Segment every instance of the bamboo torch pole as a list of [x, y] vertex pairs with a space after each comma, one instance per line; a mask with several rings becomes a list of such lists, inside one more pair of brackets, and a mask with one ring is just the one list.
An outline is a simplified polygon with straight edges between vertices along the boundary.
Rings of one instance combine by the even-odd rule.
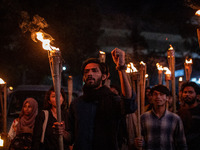
[[144, 110], [145, 108], [145, 91], [146, 77], [145, 79], [146, 71], [146, 62], [145, 64], [142, 60], [140, 63], [140, 90], [141, 102], [140, 106], [141, 104], [141, 114], [142, 114], [146, 111]]
[[68, 105], [69, 107], [72, 101], [72, 98], [73, 94], [72, 96], [73, 90], [73, 83], [72, 76], [69, 76], [68, 79]]
[[188, 60], [189, 59], [185, 59], [185, 63], [184, 64], [185, 68], [186, 80], [186, 81], [190, 81], [192, 70], [192, 66], [193, 62], [191, 58]]
[[176, 112], [176, 91], [175, 86], [176, 88], [175, 81], [175, 51], [173, 47], [172, 46], [171, 44], [170, 47], [167, 51], [168, 62], [169, 66], [169, 70], [171, 70], [171, 77], [172, 89], [173, 105], [173, 110], [175, 114]]
[[[51, 71], [52, 77], [53, 79], [53, 83], [56, 96], [56, 106], [57, 116], [57, 120], [60, 124], [62, 120], [61, 119], [61, 110], [60, 97], [61, 81], [61, 72], [62, 68], [61, 59], [60, 60], [61, 56], [61, 55], [60, 51], [55, 50], [49, 51], [48, 51], [49, 56], [49, 60]], [[63, 140], [63, 136], [61, 135], [59, 135], [59, 146], [60, 150], [64, 150]]]

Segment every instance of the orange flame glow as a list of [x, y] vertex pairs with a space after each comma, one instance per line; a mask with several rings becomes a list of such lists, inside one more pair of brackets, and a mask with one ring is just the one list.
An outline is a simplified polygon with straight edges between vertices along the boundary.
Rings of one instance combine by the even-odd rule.
[[166, 67], [164, 67], [163, 70], [165, 70], [165, 74], [171, 74], [171, 71]]
[[167, 50], [173, 50], [173, 48], [171, 44], [170, 43], [170, 48]]
[[135, 68], [133, 63], [131, 61], [127, 66], [127, 67], [126, 73], [130, 73], [137, 72], [139, 71]]
[[188, 61], [188, 59], [185, 59], [185, 63], [188, 64], [192, 64], [193, 62], [191, 57]]
[[145, 64], [142, 60], [140, 63], [140, 64], [145, 66], [146, 64], [146, 62]]
[[200, 10], [197, 10], [195, 14], [195, 15], [200, 16]]
[[1, 78], [0, 79], [0, 84], [5, 84], [4, 80]]
[[179, 80], [180, 82], [184, 80], [183, 79], [182, 77], [179, 77]]
[[101, 51], [98, 52], [101, 54], [105, 54], [105, 52]]
[[159, 70], [163, 70], [162, 64], [161, 66], [159, 63], [156, 63], [157, 69]]
[[36, 36], [38, 40], [42, 42], [42, 45], [45, 50], [50, 50], [48, 51], [55, 50], [59, 50], [59, 48], [54, 47], [50, 45], [51, 40], [49, 39], [44, 39], [44, 33], [42, 32], [36, 32]]

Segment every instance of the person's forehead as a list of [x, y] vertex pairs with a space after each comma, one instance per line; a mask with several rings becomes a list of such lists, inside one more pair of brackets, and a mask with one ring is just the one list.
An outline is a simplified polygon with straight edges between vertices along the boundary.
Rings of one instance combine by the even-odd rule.
[[153, 93], [154, 93], [161, 94], [159, 93], [165, 94], [156, 90], [154, 90]]
[[95, 68], [99, 69], [99, 65], [95, 63], [90, 63], [86, 65], [84, 69], [84, 70], [88, 69], [92, 69]]
[[193, 87], [191, 86], [186, 86], [183, 91], [187, 91], [185, 90], [190, 91], [195, 91]]

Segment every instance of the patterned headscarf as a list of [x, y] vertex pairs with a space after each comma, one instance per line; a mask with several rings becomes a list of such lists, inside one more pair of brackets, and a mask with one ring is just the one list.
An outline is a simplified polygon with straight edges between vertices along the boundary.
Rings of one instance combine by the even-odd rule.
[[[23, 106], [21, 112], [19, 116], [19, 122], [17, 126], [17, 134], [24, 133], [32, 133], [33, 131], [35, 120], [35, 118], [38, 112], [38, 105], [37, 101], [33, 98], [28, 98], [24, 101]], [[32, 108], [32, 111], [30, 115], [28, 116], [24, 115], [24, 109], [23, 109], [26, 103], [29, 103]]]

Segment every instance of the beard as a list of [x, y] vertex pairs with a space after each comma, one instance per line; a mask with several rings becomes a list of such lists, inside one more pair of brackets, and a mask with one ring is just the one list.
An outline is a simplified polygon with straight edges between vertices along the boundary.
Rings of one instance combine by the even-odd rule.
[[195, 103], [196, 99], [196, 97], [194, 98], [185, 97], [184, 99], [183, 97], [183, 100], [186, 104], [191, 105]]
[[[85, 82], [85, 85], [83, 85], [87, 88], [94, 89], [100, 86], [102, 81], [102, 77], [101, 77], [96, 80], [93, 78], [87, 78]], [[86, 81], [90, 80], [88, 79], [92, 80], [90, 79], [94, 80], [94, 83], [93, 84]]]

